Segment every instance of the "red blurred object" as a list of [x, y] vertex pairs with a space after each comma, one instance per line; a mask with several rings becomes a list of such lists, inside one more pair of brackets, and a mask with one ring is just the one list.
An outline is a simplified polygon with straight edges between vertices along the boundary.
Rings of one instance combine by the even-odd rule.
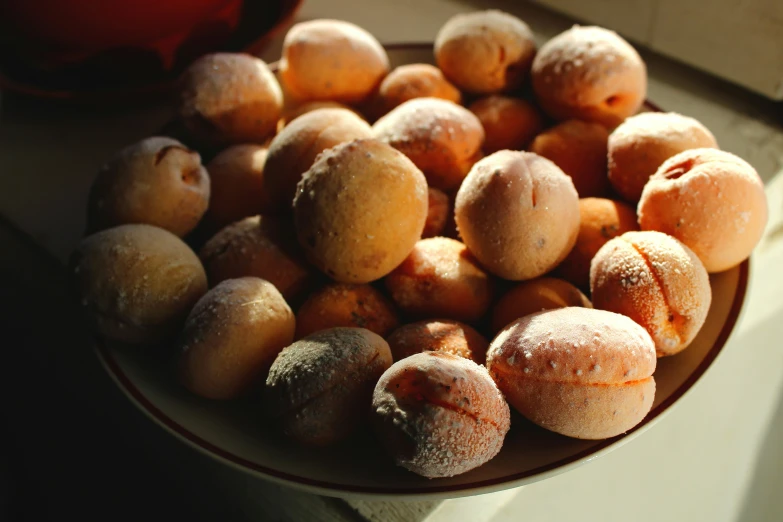
[[170, 90], [179, 74], [193, 59], [207, 52], [255, 50], [293, 17], [302, 0], [263, 1], [258, 0], [0, 0], [0, 87], [37, 96], [95, 102], [113, 101], [165, 93]]
[[41, 65], [57, 66], [72, 61], [79, 61], [97, 53], [117, 48], [158, 48], [162, 40], [185, 36], [188, 31], [207, 20], [222, 19], [236, 24], [242, 0], [136, 0], [109, 2], [98, 0], [51, 0], [25, 1], [3, 0], [0, 4], [4, 32], [8, 31], [12, 39], [20, 43], [19, 49]]

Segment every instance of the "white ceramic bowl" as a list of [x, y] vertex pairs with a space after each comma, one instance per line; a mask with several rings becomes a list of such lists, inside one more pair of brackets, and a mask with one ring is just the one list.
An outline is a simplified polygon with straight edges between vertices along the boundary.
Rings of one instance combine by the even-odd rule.
[[[574, 468], [611, 451], [638, 436], [661, 419], [703, 375], [721, 351], [736, 323], [743, 304], [748, 281], [749, 265], [747, 261], [736, 268], [710, 276], [713, 298], [706, 323], [691, 346], [680, 354], [659, 360], [655, 374], [656, 396], [652, 410], [639, 425], [625, 434], [603, 441], [587, 441], [567, 438], [538, 427], [516, 414], [512, 414], [512, 426], [500, 454], [484, 466], [457, 477], [429, 480], [395, 466], [366, 430], [338, 446], [322, 449], [303, 448], [279, 436], [264, 418], [257, 400], [249, 398], [234, 402], [205, 401], [189, 393], [177, 383], [170, 368], [137, 351], [98, 340], [96, 350], [107, 371], [130, 400], [151, 419], [184, 442], [212, 457], [262, 478], [323, 495], [397, 499], [447, 498], [491, 492], [542, 480]], [[432, 62], [432, 44], [406, 44], [387, 47], [392, 64]], [[647, 104], [647, 110], [658, 110], [653, 104]]]

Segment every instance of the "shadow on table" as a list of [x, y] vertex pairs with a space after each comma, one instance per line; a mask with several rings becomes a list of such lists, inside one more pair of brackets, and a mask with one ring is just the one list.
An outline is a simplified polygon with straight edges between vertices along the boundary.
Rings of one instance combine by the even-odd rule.
[[742, 507], [738, 510], [737, 522], [764, 522], [776, 520], [783, 520], [783, 498], [780, 493], [783, 488], [783, 390], [777, 399], [777, 407], [771, 418], [765, 435], [759, 447], [752, 477], [746, 489], [747, 492]]

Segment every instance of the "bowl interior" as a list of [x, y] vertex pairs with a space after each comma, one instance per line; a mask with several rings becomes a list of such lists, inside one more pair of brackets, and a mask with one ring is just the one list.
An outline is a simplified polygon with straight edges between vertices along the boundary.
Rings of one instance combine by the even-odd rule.
[[[537, 427], [517, 414], [512, 414], [512, 427], [498, 456], [482, 467], [457, 477], [429, 480], [395, 466], [366, 430], [337, 446], [324, 449], [303, 448], [278, 436], [264, 418], [257, 395], [235, 402], [217, 402], [200, 399], [178, 385], [169, 366], [135, 350], [100, 340], [97, 345], [99, 357], [120, 387], [142, 411], [180, 438], [203, 452], [261, 477], [326, 495], [408, 498], [461, 496], [508, 488], [543, 479], [574, 467], [613, 449], [637, 436], [657, 421], [688, 391], [711, 364], [724, 345], [739, 315], [747, 285], [749, 266], [747, 262], [726, 272], [710, 275], [713, 297], [706, 323], [691, 346], [680, 354], [659, 360], [655, 376], [657, 389], [653, 409], [639, 426], [625, 434], [603, 441], [586, 441], [567, 438]], [[389, 52], [392, 64], [432, 61], [431, 45], [391, 46]]]

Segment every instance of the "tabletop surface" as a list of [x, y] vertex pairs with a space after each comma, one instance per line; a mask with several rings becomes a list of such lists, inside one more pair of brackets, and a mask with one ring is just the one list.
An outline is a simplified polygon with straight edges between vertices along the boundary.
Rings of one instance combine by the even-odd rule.
[[[47, 520], [46, 514], [86, 513], [114, 520], [181, 518], [192, 520], [309, 520], [517, 520], [522, 512], [525, 520], [625, 520], [632, 514], [634, 520], [760, 520], [780, 506], [773, 487], [783, 466], [783, 449], [773, 440], [783, 429], [780, 395], [783, 387], [783, 350], [778, 349], [781, 334], [783, 233], [783, 131], [773, 120], [781, 111], [777, 105], [665, 59], [644, 53], [650, 75], [649, 98], [665, 109], [696, 117], [712, 130], [721, 146], [753, 163], [766, 182], [771, 211], [768, 232], [753, 257], [748, 301], [738, 327], [721, 355], [700, 382], [663, 421], [635, 441], [575, 471], [520, 489], [440, 503], [344, 502], [273, 486], [221, 465], [186, 448], [133, 409], [101, 370], [70, 303], [61, 264], [82, 235], [87, 191], [99, 165], [116, 150], [158, 130], [172, 113], [166, 105], [101, 109], [69, 107], [0, 94], [0, 269], [5, 276], [0, 296], [0, 322], [8, 362], [0, 365], [0, 381], [7, 413], [0, 430], [0, 521], [6, 509], [20, 510], [32, 520]], [[328, 17], [353, 21], [374, 33], [382, 42], [428, 41], [450, 15], [477, 8], [469, 2], [453, 0], [377, 1], [368, 9], [357, 9], [352, 1], [308, 0], [297, 19]], [[573, 23], [534, 6], [510, 1], [492, 3], [527, 20], [540, 43]], [[271, 62], [279, 55], [279, 37], [262, 56]]]

